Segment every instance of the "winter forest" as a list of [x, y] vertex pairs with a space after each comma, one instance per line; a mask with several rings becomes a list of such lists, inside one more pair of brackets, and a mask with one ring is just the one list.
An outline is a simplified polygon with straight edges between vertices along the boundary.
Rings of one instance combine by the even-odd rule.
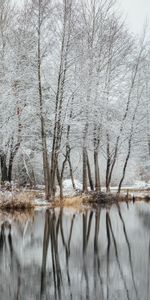
[[127, 8], [129, 2], [136, 15], [142, 1], [141, 14], [145, 14], [144, 9], [150, 5], [150, 0], [0, 0], [0, 300], [146, 300], [150, 299], [150, 22], [139, 23], [142, 31], [135, 33], [122, 8], [121, 3]]
[[40, 184], [45, 186], [46, 199], [54, 198], [58, 185], [60, 192], [60, 197], [63, 197], [63, 180], [70, 178], [74, 189], [76, 189], [75, 179], [79, 180], [82, 184], [82, 191], [86, 193], [88, 189], [99, 191], [104, 186], [109, 193], [110, 187], [116, 186], [119, 193], [123, 185], [130, 186], [137, 180], [149, 181], [150, 166], [150, 41], [148, 25], [146, 23], [140, 36], [133, 34], [126, 25], [125, 18], [116, 0], [24, 0], [19, 6], [18, 1], [0, 0], [0, 170], [1, 182], [17, 182], [20, 187], [28, 185], [35, 187]]

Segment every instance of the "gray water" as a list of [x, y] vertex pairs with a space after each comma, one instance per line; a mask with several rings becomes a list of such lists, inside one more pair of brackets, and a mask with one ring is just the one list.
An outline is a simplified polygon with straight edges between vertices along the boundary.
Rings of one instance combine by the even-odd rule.
[[119, 208], [115, 205], [108, 209], [101, 208], [84, 212], [78, 212], [66, 210], [48, 210], [36, 211], [32, 214], [18, 214], [0, 213], [0, 300], [11, 300], [66, 299], [98, 299], [123, 300], [127, 299], [150, 300], [150, 205], [143, 203], [129, 204], [131, 205], [122, 204]]

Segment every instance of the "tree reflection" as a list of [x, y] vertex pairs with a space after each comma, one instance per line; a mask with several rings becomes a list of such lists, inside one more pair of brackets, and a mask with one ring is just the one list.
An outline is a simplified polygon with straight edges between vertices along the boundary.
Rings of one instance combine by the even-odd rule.
[[[54, 289], [55, 299], [59, 298], [60, 300], [61, 298], [61, 292], [62, 278], [60, 262], [59, 258], [58, 245], [58, 227], [60, 223], [60, 219], [56, 220], [56, 216], [54, 211], [52, 212], [48, 210], [46, 210], [45, 217], [45, 225], [44, 229], [43, 248], [42, 263], [41, 272], [41, 298], [43, 298], [46, 292], [46, 272], [47, 256], [48, 252], [49, 240], [51, 243], [51, 251], [52, 271], [54, 285]], [[50, 273], [50, 278], [51, 276], [51, 271]]]
[[[121, 279], [122, 279], [126, 294], [128, 300], [130, 300], [128, 287], [127, 286], [125, 278], [123, 272], [119, 258], [117, 244], [113, 230], [110, 217], [108, 211], [106, 214], [106, 221], [109, 232], [111, 232], [111, 234], [114, 246], [115, 252], [116, 260], [118, 267], [121, 277]], [[109, 234], [110, 236], [110, 233]]]
[[[95, 300], [96, 299], [98, 298], [98, 293], [96, 292], [97, 290], [97, 284], [99, 287], [99, 283], [100, 283], [101, 291], [101, 299], [104, 299], [103, 288], [103, 282], [101, 274], [100, 264], [99, 241], [98, 243], [99, 239], [100, 223], [100, 219], [101, 209], [99, 208], [95, 213], [95, 222], [94, 239], [94, 278], [93, 276], [94, 280]], [[98, 282], [97, 278], [98, 276], [99, 280]]]
[[49, 242], [50, 234], [50, 215], [48, 209], [45, 214], [45, 225], [44, 230], [43, 247], [42, 263], [41, 272], [41, 296], [43, 295], [46, 289], [46, 269], [47, 255]]
[[[54, 295], [55, 299], [61, 299], [62, 290], [63, 284], [63, 279], [60, 261], [59, 248], [59, 240], [60, 236], [61, 238], [65, 253], [66, 265], [66, 270], [68, 286], [70, 291], [70, 299], [72, 299], [71, 284], [70, 273], [69, 268], [70, 248], [72, 236], [73, 227], [75, 218], [75, 215], [72, 216], [71, 221], [68, 240], [66, 239], [63, 226], [63, 209], [60, 209], [59, 215], [57, 217], [54, 210], [53, 211], [47, 210], [45, 214], [45, 225], [44, 229], [43, 248], [42, 262], [41, 273], [41, 298], [45, 296], [46, 290], [46, 270], [47, 258], [49, 243], [50, 245], [50, 250], [52, 266], [52, 271], [54, 287]], [[51, 274], [50, 272], [50, 276], [51, 278]]]
[[[127, 224], [119, 205], [117, 205], [117, 210], [106, 210], [99, 207], [95, 210], [91, 211], [85, 211], [81, 213], [73, 213], [67, 214], [63, 209], [57, 210], [52, 210], [48, 209], [43, 213], [41, 221], [41, 213], [37, 214], [37, 218], [28, 227], [26, 222], [23, 227], [21, 223], [15, 223], [15, 228], [10, 221], [2, 221], [0, 229], [0, 287], [1, 299], [22, 299], [23, 292], [27, 293], [24, 299], [35, 299], [39, 300], [54, 299], [80, 299], [107, 300], [114, 299], [121, 293], [121, 300], [129, 299], [127, 300], [141, 299], [142, 280], [139, 287], [137, 272], [138, 263], [135, 249], [133, 246], [134, 240], [131, 239], [130, 231], [127, 230]], [[150, 243], [149, 240], [143, 246], [148, 245], [148, 249], [145, 258], [147, 265], [145, 275], [145, 295], [144, 299], [149, 299], [149, 292], [150, 274], [149, 270], [150, 260]], [[118, 240], [117, 232], [118, 225], [121, 235]], [[117, 221], [114, 221], [114, 214]], [[38, 232], [40, 227], [42, 232]], [[137, 266], [133, 265], [136, 261]], [[39, 226], [37, 231], [36, 226]], [[29, 273], [31, 279], [29, 280]], [[37, 221], [41, 222], [40, 225]]]
[[[48, 249], [51, 257], [51, 270], [49, 274], [49, 284], [51, 281], [51, 288], [54, 289], [54, 299], [64, 299], [65, 290], [67, 290], [70, 299], [73, 299], [74, 292], [73, 291], [72, 272], [70, 275], [70, 259], [72, 258], [71, 253], [71, 245], [73, 234], [73, 227], [76, 226], [75, 221], [75, 214], [69, 219], [71, 224], [67, 224], [67, 232], [63, 222], [64, 216], [63, 209], [60, 209], [59, 214], [54, 211], [47, 210], [45, 214], [45, 222], [43, 244], [43, 254], [41, 270], [41, 299], [46, 293], [46, 287], [50, 288], [46, 280], [46, 272]], [[101, 255], [99, 245], [99, 240], [101, 235], [100, 230], [100, 222], [101, 210], [100, 208], [94, 211], [82, 213], [83, 234], [82, 235], [82, 257], [79, 258], [82, 262], [80, 271], [82, 275], [81, 285], [79, 293], [82, 300], [83, 298], [83, 290], [85, 291], [86, 299], [90, 299], [91, 292], [93, 289], [93, 299], [99, 299], [97, 298], [105, 299], [104, 292], [104, 284], [103, 280], [104, 272], [104, 265], [101, 271], [101, 264], [100, 259]], [[110, 255], [113, 255], [111, 250], [114, 246], [114, 250], [116, 261], [120, 275], [125, 291], [127, 299], [130, 300], [129, 289], [124, 275], [123, 268], [121, 264], [122, 262], [119, 258], [119, 252], [109, 212], [107, 210], [106, 215], [106, 235], [107, 239], [106, 262], [106, 285], [107, 289], [106, 298], [107, 300], [111, 298], [110, 283]], [[123, 227], [123, 231], [128, 249], [130, 270], [137, 300], [139, 299], [134, 276], [132, 258], [131, 249], [125, 225], [119, 206], [118, 208], [119, 217]], [[88, 252], [91, 246], [91, 241], [93, 244], [93, 288], [89, 277], [91, 278], [91, 274], [89, 271], [89, 259]], [[65, 258], [65, 265], [60, 263], [64, 252]], [[63, 253], [61, 249], [61, 244], [63, 247]], [[85, 288], [83, 287], [85, 282]]]
[[106, 215], [106, 225], [107, 241], [107, 300], [109, 299], [109, 273], [110, 257], [110, 243], [111, 245], [110, 232], [108, 218], [108, 212]]
[[123, 217], [121, 213], [121, 209], [120, 208], [119, 203], [117, 203], [118, 213], [123, 227], [123, 231], [125, 238], [128, 250], [129, 258], [129, 266], [130, 264], [131, 275], [132, 279], [135, 292], [137, 300], [140, 300], [137, 289], [135, 281], [135, 279], [133, 267], [132, 257], [131, 248], [129, 240], [127, 233], [126, 227], [125, 224]]
[[[12, 240], [12, 234], [11, 229], [12, 231], [11, 225], [8, 221], [4, 221], [1, 225], [0, 238], [0, 264], [2, 268], [2, 265], [6, 273], [5, 276], [6, 276], [6, 280], [9, 275], [10, 271], [13, 280], [11, 283], [11, 287], [10, 291], [14, 294], [16, 300], [19, 299], [21, 284], [21, 266], [18, 258], [16, 253], [15, 252]], [[7, 282], [2, 280], [1, 279], [0, 290], [3, 290], [3, 285]], [[16, 287], [17, 288], [13, 289], [15, 285]]]
[[150, 291], [150, 241], [149, 239], [149, 243], [148, 256], [148, 264], [147, 279], [147, 300], [149, 299]]

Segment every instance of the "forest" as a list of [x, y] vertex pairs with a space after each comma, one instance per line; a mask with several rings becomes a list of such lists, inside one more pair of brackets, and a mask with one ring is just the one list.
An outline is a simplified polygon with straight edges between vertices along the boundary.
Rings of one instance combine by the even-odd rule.
[[[150, 29], [147, 18], [140, 33], [133, 32], [120, 3], [127, 5], [128, 0], [0, 0], [0, 300], [146, 300], [150, 299]], [[133, 9], [137, 14], [141, 0], [132, 1]], [[142, 0], [141, 15], [149, 1]]]
[[45, 189], [45, 197], [49, 200], [53, 199], [59, 186], [60, 197], [63, 198], [63, 183], [65, 179], [71, 179], [72, 186], [76, 190], [76, 179], [82, 183], [82, 192], [93, 191], [100, 191], [103, 186], [108, 193], [112, 186], [116, 186], [119, 194], [123, 185], [133, 185], [137, 179], [149, 183], [150, 165], [150, 43], [149, 29], [146, 23], [140, 36], [130, 32], [118, 2], [114, 0], [25, 0], [21, 2], [6, 0], [0, 0], [0, 169], [1, 183], [10, 182], [22, 186], [28, 185], [34, 188], [39, 185], [43, 185]]

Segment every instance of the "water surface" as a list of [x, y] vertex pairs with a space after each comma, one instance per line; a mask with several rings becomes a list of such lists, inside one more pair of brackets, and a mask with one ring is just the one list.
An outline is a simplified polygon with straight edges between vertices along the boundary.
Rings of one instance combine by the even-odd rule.
[[123, 204], [119, 208], [115, 205], [108, 209], [101, 208], [80, 213], [67, 210], [42, 210], [30, 215], [26, 214], [17, 214], [11, 215], [7, 213], [0, 213], [0, 300], [17, 300], [60, 299], [64, 300], [73, 299], [100, 299], [123, 300], [127, 299], [150, 300], [150, 286], [149, 288], [150, 277], [150, 206], [143, 202], [129, 205]]

